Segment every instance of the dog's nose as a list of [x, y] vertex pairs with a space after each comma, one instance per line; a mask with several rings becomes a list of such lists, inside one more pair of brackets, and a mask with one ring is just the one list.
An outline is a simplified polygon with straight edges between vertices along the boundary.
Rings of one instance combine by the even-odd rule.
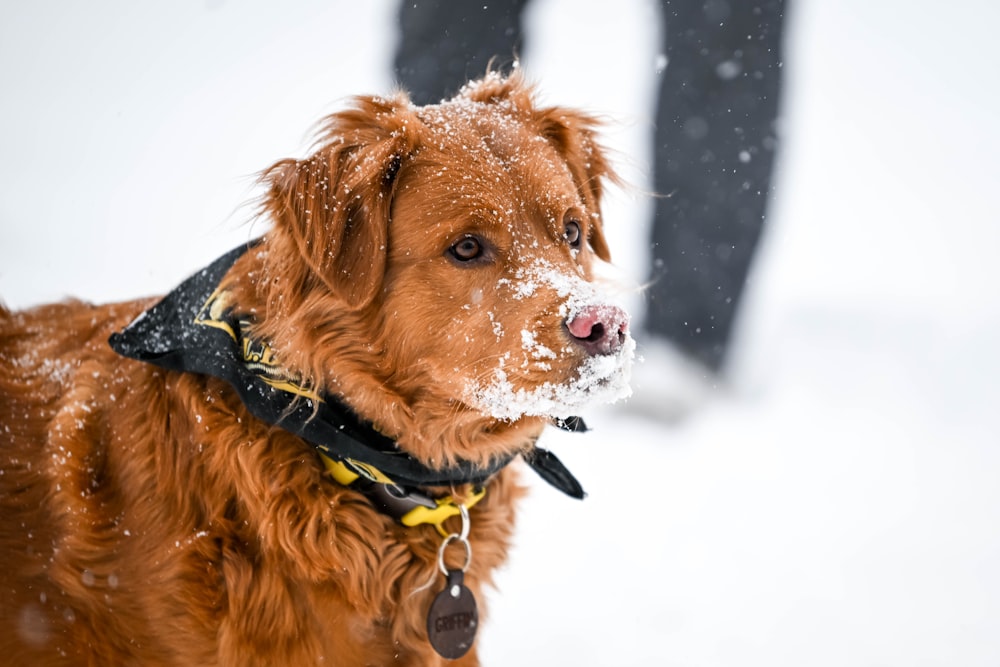
[[585, 307], [566, 322], [566, 327], [574, 341], [585, 349], [589, 355], [607, 355], [616, 353], [622, 346], [628, 336], [629, 316], [622, 308], [610, 305], [593, 305]]

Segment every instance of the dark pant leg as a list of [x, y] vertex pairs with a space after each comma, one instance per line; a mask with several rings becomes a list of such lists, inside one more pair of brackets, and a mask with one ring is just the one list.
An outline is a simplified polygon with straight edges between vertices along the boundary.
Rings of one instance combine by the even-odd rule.
[[646, 327], [651, 334], [667, 338], [715, 370], [722, 364], [734, 317], [763, 224], [776, 141], [775, 128], [780, 80], [783, 0], [713, 0], [664, 0], [665, 51], [668, 61], [661, 82], [656, 120], [654, 182], [657, 198], [652, 234], [653, 265]]
[[471, 78], [483, 76], [492, 58], [496, 57], [495, 68], [508, 73], [520, 46], [522, 35], [521, 16], [526, 0], [490, 0], [486, 3], [468, 0], [403, 0], [399, 13], [401, 36], [394, 63], [396, 77], [418, 105], [436, 103], [454, 94]]

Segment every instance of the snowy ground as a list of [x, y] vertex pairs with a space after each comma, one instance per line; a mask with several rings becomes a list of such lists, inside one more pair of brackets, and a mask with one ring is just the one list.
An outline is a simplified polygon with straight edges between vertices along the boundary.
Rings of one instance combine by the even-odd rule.
[[[685, 422], [668, 427], [612, 407], [591, 416], [592, 435], [552, 435], [547, 442], [583, 481], [591, 497], [577, 504], [538, 484], [523, 511], [518, 547], [501, 578], [481, 644], [485, 664], [623, 666], [1000, 665], [1000, 386], [998, 278], [1000, 101], [993, 44], [1000, 6], [991, 0], [921, 1], [807, 0], [794, 3], [788, 27], [785, 140], [771, 222], [746, 307], [732, 378]], [[72, 295], [99, 302], [163, 292], [225, 250], [259, 231], [245, 225], [252, 174], [280, 157], [303, 153], [310, 124], [352, 94], [388, 90], [394, 2], [239, 3], [214, 0], [147, 7], [125, 0], [99, 3], [18, 3], [0, 11], [0, 298], [15, 308]], [[583, 106], [617, 120], [607, 136], [639, 190], [645, 185], [655, 59], [654, 8], [650, 0], [540, 0], [532, 10], [526, 65], [549, 101]], [[617, 193], [607, 209], [619, 258], [636, 280], [643, 278], [647, 202], [634, 193]]]

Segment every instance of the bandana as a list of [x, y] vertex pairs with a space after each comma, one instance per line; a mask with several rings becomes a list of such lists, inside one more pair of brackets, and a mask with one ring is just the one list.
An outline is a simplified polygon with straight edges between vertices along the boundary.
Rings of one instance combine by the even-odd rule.
[[[466, 484], [481, 485], [517, 457], [516, 453], [482, 466], [464, 460], [445, 468], [430, 468], [403, 451], [334, 396], [316, 393], [278, 363], [267, 341], [256, 340], [250, 336], [251, 317], [240, 312], [228, 293], [218, 290], [219, 282], [240, 256], [259, 243], [259, 239], [230, 251], [183, 283], [121, 331], [110, 336], [109, 345], [121, 355], [174, 371], [204, 374], [223, 379], [231, 385], [251, 414], [262, 421], [282, 428], [302, 438], [328, 459], [346, 464], [355, 472], [374, 467], [395, 485], [412, 488]], [[553, 453], [535, 446], [521, 457], [550, 485], [579, 500], [586, 496], [578, 481]], [[576, 433], [588, 430], [582, 420], [576, 417], [552, 422], [558, 428]]]

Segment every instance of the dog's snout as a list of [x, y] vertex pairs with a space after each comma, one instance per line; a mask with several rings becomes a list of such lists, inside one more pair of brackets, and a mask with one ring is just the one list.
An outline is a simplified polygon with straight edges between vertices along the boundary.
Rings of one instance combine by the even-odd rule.
[[627, 336], [630, 316], [622, 309], [611, 305], [594, 305], [585, 307], [566, 321], [566, 327], [573, 340], [582, 347], [591, 355], [607, 355], [616, 353], [623, 345]]

